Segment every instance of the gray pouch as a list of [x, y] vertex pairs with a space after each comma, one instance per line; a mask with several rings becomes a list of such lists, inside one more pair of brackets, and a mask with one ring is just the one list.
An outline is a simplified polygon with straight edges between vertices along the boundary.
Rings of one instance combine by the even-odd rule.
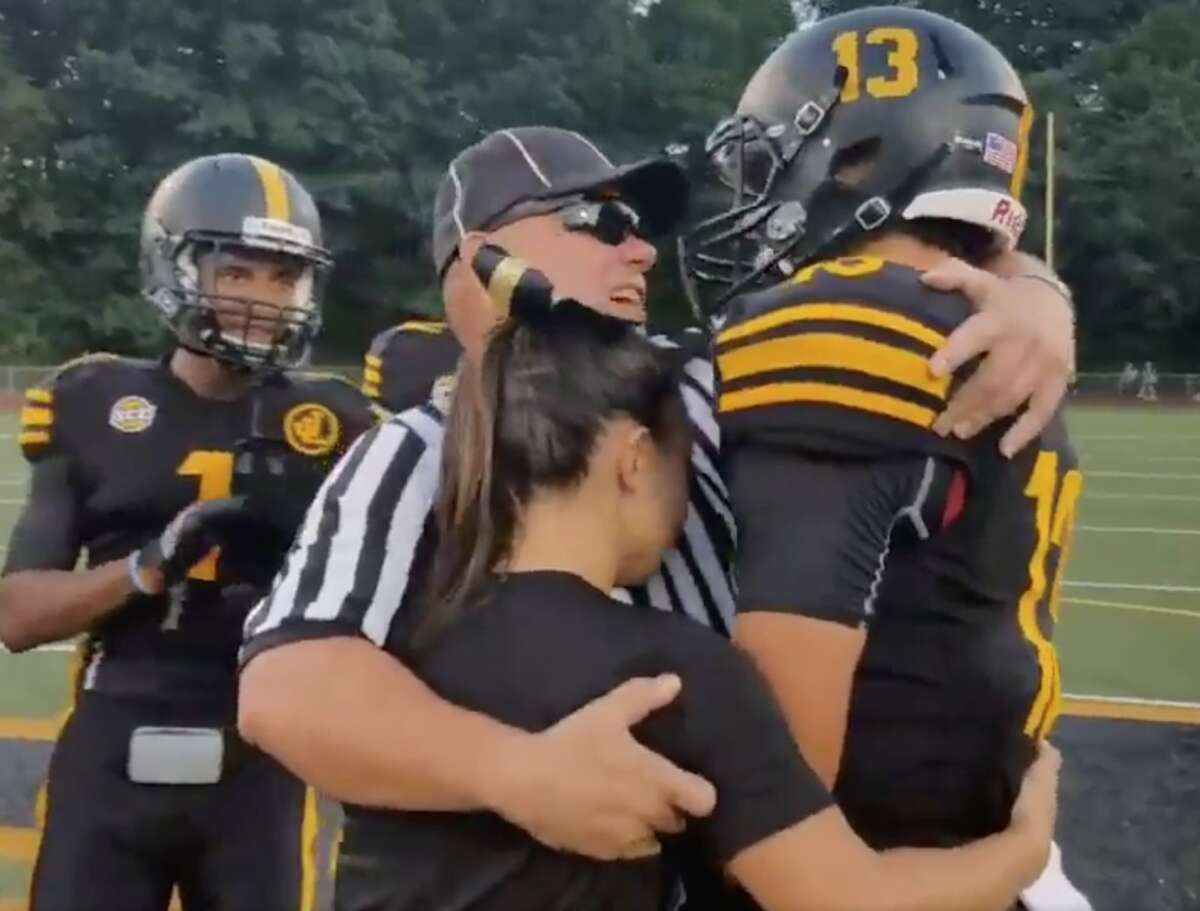
[[130, 735], [127, 774], [130, 781], [141, 784], [180, 785], [200, 785], [215, 784], [221, 780], [224, 752], [223, 732], [216, 728], [139, 727]]

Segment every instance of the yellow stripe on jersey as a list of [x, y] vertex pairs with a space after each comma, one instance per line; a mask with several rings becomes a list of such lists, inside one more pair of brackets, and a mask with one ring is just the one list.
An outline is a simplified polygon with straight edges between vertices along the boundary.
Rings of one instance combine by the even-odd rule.
[[47, 407], [35, 407], [29, 406], [22, 409], [20, 416], [20, 421], [23, 428], [40, 428], [52, 426], [54, 422], [53, 411]]
[[377, 370], [382, 369], [383, 363], [382, 358], [378, 356], [370, 354], [365, 355], [365, 363], [368, 368], [372, 368]]
[[51, 434], [47, 431], [28, 431], [19, 434], [17, 439], [19, 445], [23, 447], [28, 446], [48, 444], [51, 440]]
[[26, 401], [32, 404], [49, 405], [53, 404], [53, 394], [50, 390], [39, 388], [28, 388], [25, 393]]
[[368, 366], [364, 371], [364, 385], [374, 385], [379, 386], [382, 382], [382, 374], [380, 370]]
[[436, 335], [441, 334], [446, 330], [446, 323], [441, 321], [429, 321], [413, 320], [402, 323], [399, 327], [400, 331], [405, 331]]
[[754, 343], [718, 356], [721, 379], [726, 382], [751, 375], [799, 368], [829, 368], [847, 370], [880, 378], [918, 390], [945, 400], [951, 379], [935, 377], [930, 373], [926, 357], [882, 343], [839, 333], [807, 333]]
[[301, 875], [300, 892], [300, 911], [312, 911], [316, 906], [318, 879], [317, 863], [319, 848], [320, 822], [316, 792], [313, 787], [306, 787], [304, 799], [301, 829], [300, 858]]
[[946, 336], [916, 320], [866, 305], [839, 303], [805, 303], [776, 310], [734, 326], [719, 334], [717, 340], [719, 346], [765, 332], [780, 326], [801, 322], [820, 321], [845, 322], [885, 329], [918, 341], [936, 349], [945, 344]]
[[815, 382], [779, 382], [722, 394], [719, 400], [719, 412], [723, 414], [765, 406], [802, 403], [831, 404], [887, 416], [927, 429], [931, 427], [935, 418], [935, 411], [895, 397], [832, 384]]
[[252, 163], [259, 177], [263, 192], [266, 218], [286, 222], [290, 219], [290, 203], [286, 181], [279, 167], [273, 163], [257, 157], [249, 156]]

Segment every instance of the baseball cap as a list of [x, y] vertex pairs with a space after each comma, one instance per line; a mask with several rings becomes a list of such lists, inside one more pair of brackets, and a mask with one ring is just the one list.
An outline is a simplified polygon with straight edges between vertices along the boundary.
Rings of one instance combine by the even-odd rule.
[[668, 158], [652, 158], [621, 166], [614, 165], [590, 140], [573, 131], [540, 125], [497, 130], [460, 153], [450, 164], [438, 190], [435, 204], [432, 247], [435, 264], [440, 276], [455, 256], [460, 239], [469, 231], [492, 230], [516, 220], [557, 209], [568, 200], [596, 190], [612, 188], [639, 213], [645, 234], [652, 236], [669, 232], [685, 214], [689, 190], [685, 170]]

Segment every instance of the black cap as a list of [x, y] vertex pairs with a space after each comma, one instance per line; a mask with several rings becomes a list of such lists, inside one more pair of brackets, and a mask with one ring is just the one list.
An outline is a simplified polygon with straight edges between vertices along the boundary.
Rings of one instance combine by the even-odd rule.
[[474, 230], [493, 230], [518, 219], [556, 209], [562, 201], [602, 188], [613, 188], [641, 215], [643, 231], [651, 236], [669, 232], [682, 217], [686, 209], [689, 188], [685, 172], [677, 163], [665, 158], [650, 159], [616, 167], [592, 142], [574, 131], [548, 127], [519, 127], [497, 131], [460, 153], [449, 166], [440, 185], [435, 204], [433, 235], [433, 257], [440, 276], [453, 258], [463, 235]]

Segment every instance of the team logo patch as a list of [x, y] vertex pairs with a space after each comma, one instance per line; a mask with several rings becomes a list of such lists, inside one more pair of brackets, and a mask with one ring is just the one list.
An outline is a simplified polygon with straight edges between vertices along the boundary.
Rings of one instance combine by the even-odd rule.
[[289, 445], [298, 452], [310, 456], [324, 456], [334, 451], [340, 439], [340, 423], [338, 417], [328, 408], [318, 403], [304, 403], [291, 408], [286, 414], [283, 421], [285, 437]]
[[116, 401], [110, 410], [109, 421], [110, 426], [119, 431], [130, 434], [143, 432], [153, 424], [157, 410], [157, 406], [141, 396], [125, 396]]

